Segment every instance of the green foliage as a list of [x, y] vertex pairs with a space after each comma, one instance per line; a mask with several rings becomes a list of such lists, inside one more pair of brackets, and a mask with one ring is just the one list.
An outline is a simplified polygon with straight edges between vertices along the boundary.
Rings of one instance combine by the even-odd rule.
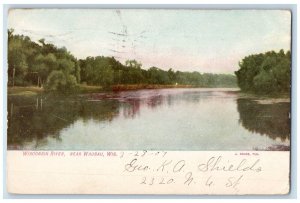
[[261, 54], [251, 55], [246, 57], [239, 63], [240, 69], [234, 73], [237, 75], [238, 84], [242, 91], [250, 91], [258, 93], [290, 92], [290, 78], [291, 56], [288, 50], [285, 54], [283, 50], [281, 50], [277, 53], [272, 51]]
[[80, 71], [80, 67], [78, 62], [76, 62], [75, 69], [75, 75], [77, 83], [80, 84], [81, 80]]
[[51, 72], [47, 79], [47, 83], [46, 84], [45, 89], [49, 91], [63, 91], [65, 86], [66, 86], [67, 82], [67, 80], [65, 74], [61, 71], [56, 70]]
[[76, 93], [79, 92], [79, 85], [78, 85], [76, 77], [73, 75], [66, 75], [66, 87], [65, 85], [63, 93], [66, 94]]
[[131, 68], [140, 69], [141, 69], [142, 66], [143, 65], [135, 60], [127, 60], [125, 63], [126, 66]]
[[49, 74], [45, 87], [46, 91], [51, 92], [57, 92], [65, 94], [75, 93], [78, 89], [79, 88], [77, 82], [76, 77], [72, 75], [67, 75], [62, 72], [64, 71], [58, 70], [54, 70]]
[[58, 48], [51, 44], [46, 43], [44, 39], [39, 40], [40, 45], [30, 40], [30, 38], [22, 35], [14, 35], [12, 30], [8, 30], [8, 85], [20, 85], [18, 86], [35, 85], [41, 87], [45, 86], [45, 89], [52, 91], [65, 91], [70, 92], [74, 91], [80, 81], [80, 68], [75, 58], [64, 48]]
[[134, 60], [127, 60], [124, 65], [117, 61], [112, 57], [102, 57], [88, 57], [84, 60], [79, 61], [80, 65], [81, 81], [89, 85], [96, 85], [107, 86], [117, 84], [149, 84], [172, 85], [178, 84], [181, 85], [191, 85], [197, 87], [236, 87], [236, 78], [234, 75], [220, 74], [201, 74], [198, 72], [179, 72], [181, 71], [174, 72], [172, 68], [167, 71], [163, 70], [157, 67], [152, 67], [147, 70], [142, 69], [142, 64]]
[[[135, 60], [127, 60], [124, 65], [112, 57], [96, 56], [98, 57], [88, 57], [83, 60], [77, 60], [72, 54], [68, 52], [66, 48], [58, 48], [52, 44], [46, 42], [45, 39], [40, 39], [37, 44], [29, 39], [31, 38], [21, 35], [14, 35], [12, 30], [8, 30], [8, 72], [9, 80], [8, 85], [20, 85], [18, 86], [35, 85], [41, 87], [45, 87], [46, 91], [76, 92], [79, 83], [83, 83], [89, 85], [94, 85], [101, 86], [105, 88], [109, 88], [113, 85], [124, 84], [147, 84], [170, 85], [191, 85], [197, 87], [236, 87], [236, 79], [234, 75], [216, 74], [201, 74], [198, 72], [185, 72], [175, 71], [171, 68], [167, 71], [156, 67], [152, 67], [147, 70], [142, 68], [142, 64]], [[274, 74], [282, 76], [284, 72], [278, 71]]]
[[98, 56], [99, 57], [89, 57], [85, 59], [87, 60], [81, 60], [80, 62], [81, 66], [80, 70], [81, 76], [81, 80], [82, 82], [86, 82], [88, 84], [99, 85], [107, 87], [114, 83], [114, 72], [112, 68], [112, 66], [110, 62], [110, 58]]
[[[25, 83], [23, 82], [28, 71], [28, 66], [26, 58], [26, 49], [24, 52], [23, 47], [28, 47], [27, 38], [23, 37], [21, 39], [17, 38], [16, 40], [9, 40], [8, 53], [8, 72], [9, 84], [22, 85]], [[13, 31], [9, 31], [9, 36], [12, 36]], [[14, 81], [12, 81], [12, 78], [14, 78]]]

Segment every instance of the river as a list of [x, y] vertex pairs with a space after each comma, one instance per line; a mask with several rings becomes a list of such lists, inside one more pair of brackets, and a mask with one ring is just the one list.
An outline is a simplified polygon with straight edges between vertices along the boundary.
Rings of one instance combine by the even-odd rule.
[[236, 89], [199, 88], [183, 89], [161, 89], [98, 93], [79, 95], [75, 97], [50, 97], [46, 95], [28, 96], [8, 96], [8, 124], [7, 137], [8, 149], [13, 150], [190, 150], [244, 150], [290, 150], [290, 101], [285, 99], [261, 99], [254, 97], [248, 97], [242, 94]]

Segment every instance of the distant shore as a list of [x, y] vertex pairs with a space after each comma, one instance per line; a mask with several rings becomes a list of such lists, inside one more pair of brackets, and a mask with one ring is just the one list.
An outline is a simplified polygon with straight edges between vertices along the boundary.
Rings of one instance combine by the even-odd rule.
[[[101, 86], [95, 86], [85, 85], [81, 84], [79, 90], [78, 94], [91, 93], [95, 93], [104, 91], [108, 90], [115, 91], [128, 91], [132, 90], [149, 89], [156, 89], [175, 88], [195, 88], [198, 86], [188, 85], [169, 85], [149, 84], [127, 84], [113, 85], [109, 88], [106, 89]], [[17, 86], [13, 87], [8, 87], [7, 90], [7, 94], [11, 96], [16, 95], [21, 95], [26, 96], [35, 95], [44, 92], [44, 88], [39, 87], [35, 86], [25, 86], [27, 87], [21, 86]]]
[[196, 86], [190, 85], [168, 85], [150, 84], [137, 84], [129, 85], [131, 84], [127, 84], [125, 85], [115, 85], [111, 86], [112, 91], [124, 91], [131, 90], [148, 89], [156, 89], [173, 88], [192, 88]]

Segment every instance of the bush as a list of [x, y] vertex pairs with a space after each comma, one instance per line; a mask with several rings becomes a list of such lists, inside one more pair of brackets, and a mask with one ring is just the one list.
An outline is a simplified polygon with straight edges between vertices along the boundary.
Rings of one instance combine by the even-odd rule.
[[47, 82], [45, 87], [46, 91], [51, 92], [57, 92], [65, 94], [69, 94], [74, 93], [77, 91], [79, 86], [78, 87], [77, 81], [75, 76], [71, 75], [66, 75], [61, 71], [59, 71], [55, 70], [50, 73], [47, 79]]
[[49, 75], [47, 79], [47, 80], [45, 88], [48, 91], [63, 91], [64, 87], [66, 84], [67, 83], [66, 78], [63, 72], [61, 71], [52, 71]]
[[77, 84], [77, 80], [75, 76], [71, 75], [68, 75], [66, 78], [66, 84], [64, 88], [64, 92], [67, 94], [69, 94], [78, 92], [79, 88], [79, 85]]

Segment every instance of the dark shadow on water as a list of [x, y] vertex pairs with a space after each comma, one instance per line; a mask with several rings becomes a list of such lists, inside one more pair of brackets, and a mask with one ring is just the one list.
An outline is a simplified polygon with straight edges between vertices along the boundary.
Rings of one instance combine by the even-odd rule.
[[261, 135], [266, 135], [273, 139], [279, 138], [283, 141], [287, 139], [290, 140], [290, 120], [289, 116], [290, 110], [290, 103], [286, 102], [269, 104], [261, 104], [256, 101], [249, 99], [244, 99], [240, 98], [242, 99], [237, 99], [237, 107], [240, 117], [239, 121], [245, 129], [249, 130], [250, 132], [257, 133]]
[[[8, 97], [8, 144], [8, 149], [24, 149], [25, 146], [34, 149], [45, 142], [46, 136], [51, 136], [59, 141], [61, 132], [63, 130], [74, 124], [77, 120], [81, 119], [84, 123], [92, 120], [97, 123], [106, 122], [110, 122], [119, 117], [122, 119], [133, 119], [140, 116], [142, 109], [146, 108], [155, 111], [159, 111], [159, 108], [165, 106], [172, 106], [182, 102], [187, 103], [198, 103], [206, 100], [223, 98], [230, 97], [234, 103], [236, 98], [236, 93], [229, 94], [226, 92], [201, 92], [197, 91], [181, 92], [174, 94], [169, 92], [157, 91], [153, 90], [145, 92], [141, 91], [104, 94], [103, 93], [86, 95], [72, 98], [50, 97], [46, 97], [42, 95], [36, 96], [12, 96]], [[279, 138], [283, 141], [290, 138], [290, 121], [289, 117], [290, 107], [290, 103], [260, 104], [255, 101], [248, 99], [237, 99], [237, 107], [240, 117], [239, 121], [244, 128], [253, 133], [258, 133], [262, 135], [266, 135], [273, 139]], [[277, 148], [272, 150], [282, 150], [282, 146], [271, 146]], [[33, 146], [26, 145], [29, 141]]]
[[84, 96], [71, 98], [57, 97], [49, 97], [44, 95], [34, 96], [8, 96], [8, 136], [7, 140], [9, 149], [22, 149], [25, 142], [31, 142], [35, 140], [36, 146], [30, 146], [34, 149], [46, 136], [51, 136], [59, 141], [60, 139], [60, 132], [64, 129], [75, 123], [79, 118], [86, 122], [91, 119], [97, 122], [107, 121], [110, 122], [115, 118], [122, 115], [126, 119], [132, 119], [138, 117], [142, 108], [147, 108], [155, 110], [160, 106], [171, 106], [178, 102], [184, 101], [185, 102], [197, 103], [201, 100], [204, 100], [213, 95], [209, 92], [181, 92], [174, 94], [174, 92], [151, 90], [147, 91], [119, 92], [89, 94]]
[[80, 118], [86, 121], [92, 118], [93, 120], [102, 121], [111, 121], [115, 116], [119, 114], [119, 103], [115, 101], [111, 101], [89, 102], [81, 100], [71, 100], [59, 98], [60, 99], [55, 98], [33, 97], [16, 97], [8, 97], [8, 136], [7, 140], [9, 149], [15, 149], [22, 148], [23, 143], [34, 140], [38, 141], [50, 135], [58, 139], [59, 141], [59, 134], [61, 130], [73, 124], [76, 120]]

